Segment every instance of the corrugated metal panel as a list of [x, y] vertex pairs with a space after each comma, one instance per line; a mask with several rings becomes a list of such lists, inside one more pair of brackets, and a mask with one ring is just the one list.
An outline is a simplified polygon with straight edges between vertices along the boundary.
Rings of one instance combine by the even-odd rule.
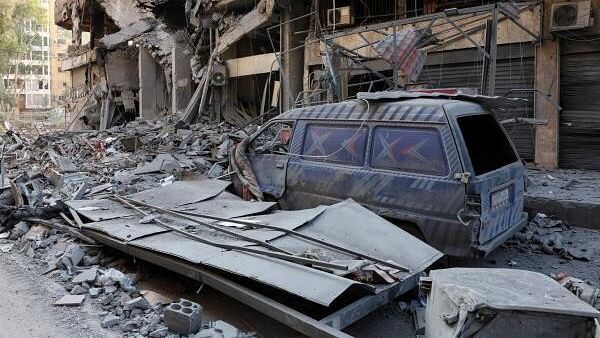
[[[481, 87], [482, 69], [482, 59], [476, 50], [469, 52], [462, 50], [456, 52], [430, 53], [430, 59], [438, 64], [431, 64], [425, 65], [418, 82], [427, 83], [430, 88], [459, 87]], [[531, 45], [521, 46], [499, 46], [496, 79], [496, 95], [504, 95], [512, 89], [532, 89], [534, 85], [534, 59], [531, 52]], [[534, 160], [534, 149], [535, 131], [533, 126], [522, 124], [504, 125], [514, 142], [521, 157], [526, 160]], [[521, 108], [514, 108], [506, 111], [496, 113], [499, 120], [514, 117], [534, 118], [534, 110], [533, 93], [514, 93], [510, 96], [528, 99], [528, 104]], [[517, 55], [521, 53], [527, 56], [521, 57]]]
[[600, 169], [600, 45], [569, 41], [562, 44], [563, 51], [561, 58], [561, 86], [560, 91], [562, 111], [560, 116], [559, 139], [559, 166], [565, 168]]

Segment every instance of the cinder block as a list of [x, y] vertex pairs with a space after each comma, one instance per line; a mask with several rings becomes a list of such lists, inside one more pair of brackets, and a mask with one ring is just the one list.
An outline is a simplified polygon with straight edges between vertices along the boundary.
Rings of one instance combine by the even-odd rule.
[[169, 331], [185, 335], [193, 334], [198, 332], [202, 326], [202, 306], [198, 304], [185, 299], [180, 299], [180, 301], [172, 303], [164, 310], [164, 321], [169, 330]]

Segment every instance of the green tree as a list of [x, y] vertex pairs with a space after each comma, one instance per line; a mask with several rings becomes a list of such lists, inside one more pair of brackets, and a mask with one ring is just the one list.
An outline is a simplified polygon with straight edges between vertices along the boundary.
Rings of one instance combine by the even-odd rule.
[[[18, 74], [18, 67], [15, 68], [13, 60], [20, 60], [31, 48], [32, 44], [36, 38], [36, 34], [32, 34], [28, 29], [27, 23], [38, 24], [46, 24], [46, 14], [44, 9], [39, 4], [41, 0], [0, 0], [0, 78], [10, 74]], [[14, 94], [10, 89], [5, 87], [4, 81], [0, 81], [0, 109], [6, 106], [14, 104], [15, 99]]]

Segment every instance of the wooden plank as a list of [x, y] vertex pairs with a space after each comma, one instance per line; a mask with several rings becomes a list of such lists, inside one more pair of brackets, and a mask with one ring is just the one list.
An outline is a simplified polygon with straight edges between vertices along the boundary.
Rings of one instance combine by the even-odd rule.
[[266, 54], [262, 54], [239, 58], [227, 60], [226, 63], [228, 77], [232, 78], [257, 74], [262, 74], [280, 70], [279, 69], [279, 64], [277, 61], [277, 57], [275, 53], [270, 53]]

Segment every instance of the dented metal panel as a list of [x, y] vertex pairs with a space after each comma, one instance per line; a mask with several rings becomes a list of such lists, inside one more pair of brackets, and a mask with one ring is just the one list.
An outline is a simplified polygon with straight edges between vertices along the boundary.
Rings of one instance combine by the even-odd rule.
[[146, 236], [170, 231], [154, 224], [140, 224], [141, 216], [135, 216], [133, 217], [129, 217], [119, 218], [103, 221], [84, 224], [82, 228], [100, 231], [118, 239], [124, 241], [129, 241]]
[[[359, 253], [376, 257], [385, 261], [393, 262], [408, 269], [406, 276], [412, 275], [425, 269], [442, 257], [442, 253], [386, 220], [370, 212], [359, 204], [351, 200], [346, 200], [328, 207], [317, 217], [312, 221], [307, 223], [295, 230], [301, 233], [333, 244], [349, 248]], [[339, 252], [290, 236], [285, 236], [269, 242], [273, 244], [300, 254], [311, 249], [317, 249], [324, 253], [328, 258], [334, 257], [338, 259], [351, 259], [355, 258], [347, 255], [342, 256]]]
[[[110, 226], [101, 227], [97, 224], [89, 225], [131, 245], [177, 257], [198, 264], [207, 265], [217, 269], [242, 276], [304, 298], [315, 303], [327, 306], [343, 294], [351, 292], [355, 295], [364, 295], [378, 292], [375, 285], [369, 285], [306, 266], [257, 254], [222, 249], [173, 232], [152, 234], [129, 241], [130, 236], [142, 235], [143, 225], [113, 220]], [[244, 219], [264, 222], [288, 229], [299, 229], [333, 244], [350, 249], [359, 249], [359, 253], [369, 254], [381, 260], [390, 260], [402, 267], [406, 266], [410, 272], [398, 277], [402, 279], [421, 272], [441, 256], [441, 253], [356, 203], [349, 200], [333, 206], [297, 211], [279, 212], [268, 215], [256, 216]], [[171, 224], [181, 229], [186, 228], [207, 241], [247, 247], [254, 244], [198, 225], [193, 229], [186, 227], [185, 223], [171, 220]], [[240, 230], [246, 237], [250, 234], [262, 239], [283, 238], [292, 236], [283, 234], [279, 231], [255, 230]], [[298, 256], [304, 256], [302, 249], [311, 249], [304, 241], [304, 247], [299, 249]], [[165, 231], [148, 224], [148, 230]], [[349, 257], [357, 260], [361, 257]]]
[[316, 303], [327, 306], [350, 288], [359, 288], [363, 294], [367, 294], [370, 287], [360, 283], [301, 265], [263, 256], [238, 252], [228, 251], [198, 242], [173, 233], [165, 233], [136, 240], [129, 243], [131, 245], [153, 250], [190, 261], [194, 263], [207, 265], [224, 271], [234, 273], [297, 295]]
[[95, 200], [80, 200], [66, 201], [65, 203], [80, 214], [89, 219], [96, 222], [117, 218], [132, 216], [138, 214], [133, 210], [125, 207], [121, 204], [115, 201], [108, 199], [97, 199]]
[[204, 180], [202, 181], [178, 181], [165, 186], [137, 193], [129, 196], [130, 198], [150, 204], [168, 208], [173, 208], [192, 203], [203, 201], [218, 195], [226, 189], [232, 182], [217, 180]]
[[210, 215], [215, 217], [230, 218], [245, 216], [265, 212], [277, 204], [274, 202], [254, 202], [246, 201], [237, 196], [226, 191], [224, 191], [215, 197], [210, 199], [195, 203], [178, 207], [177, 210], [186, 212]]

